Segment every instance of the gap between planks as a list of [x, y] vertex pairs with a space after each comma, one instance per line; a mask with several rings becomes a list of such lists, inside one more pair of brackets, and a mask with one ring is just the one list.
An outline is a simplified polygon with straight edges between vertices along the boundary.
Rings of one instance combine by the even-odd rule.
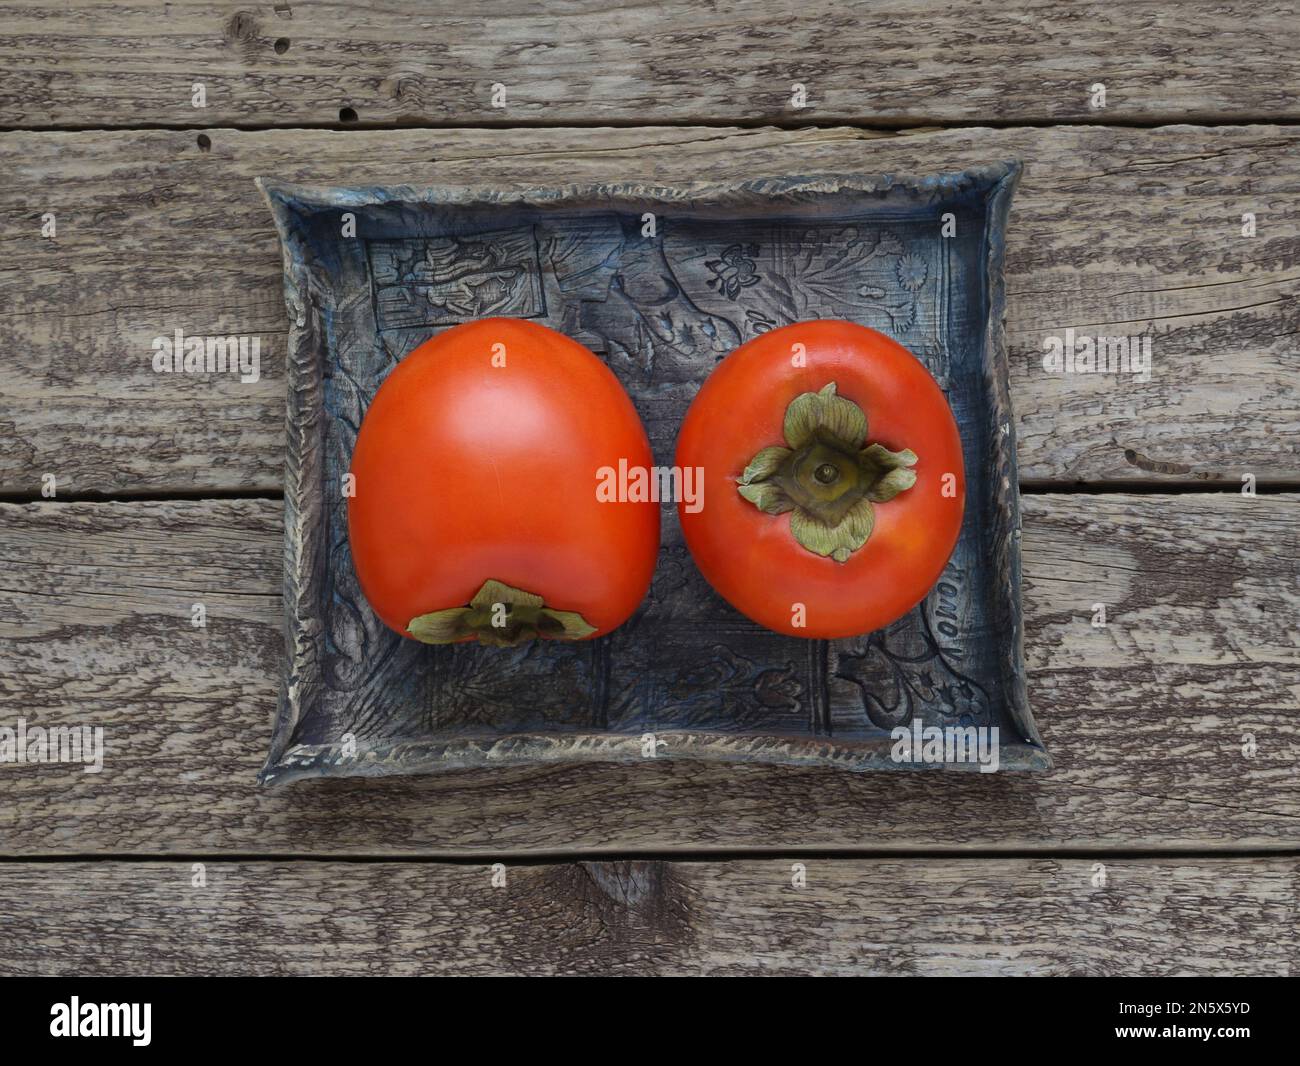
[[0, 854], [0, 865], [37, 864], [54, 865], [89, 862], [143, 864], [202, 862], [215, 864], [256, 863], [314, 864], [319, 863], [443, 865], [471, 867], [507, 859], [512, 866], [528, 867], [595, 862], [633, 861], [651, 863], [732, 863], [754, 861], [775, 861], [792, 856], [802, 861], [842, 862], [905, 859], [909, 861], [1037, 861], [1074, 860], [1104, 857], [1113, 861], [1156, 862], [1174, 859], [1239, 860], [1300, 857], [1300, 845], [1292, 847], [1262, 846], [1215, 850], [1177, 845], [1166, 849], [1095, 847], [1065, 847], [1044, 851], [1020, 848], [934, 849], [829, 847], [823, 844], [804, 848], [797, 846], [709, 849], [688, 848], [674, 849], [604, 848], [573, 850], [430, 851], [417, 853], [247, 852], [174, 852], [145, 853], [115, 852]]
[[799, 131], [849, 129], [885, 137], [951, 130], [1081, 127], [1104, 129], [1160, 130], [1168, 127], [1187, 126], [1210, 128], [1264, 125], [1283, 127], [1300, 127], [1300, 118], [1278, 117], [1257, 113], [1225, 118], [1213, 118], [1177, 113], [1145, 119], [1118, 117], [1105, 121], [1084, 117], [1050, 120], [1014, 119], [951, 120], [914, 118], [873, 121], [838, 118], [792, 120], [775, 115], [746, 118], [666, 118], [648, 122], [635, 119], [571, 120], [542, 120], [510, 119], [497, 122], [370, 121], [342, 122], [336, 121], [273, 123], [219, 121], [207, 126], [190, 123], [139, 123], [84, 125], [72, 124], [0, 125], [0, 133], [123, 133], [156, 131], [197, 132], [228, 130], [241, 132], [360, 131], [368, 132], [445, 131], [572, 130], [686, 128]]

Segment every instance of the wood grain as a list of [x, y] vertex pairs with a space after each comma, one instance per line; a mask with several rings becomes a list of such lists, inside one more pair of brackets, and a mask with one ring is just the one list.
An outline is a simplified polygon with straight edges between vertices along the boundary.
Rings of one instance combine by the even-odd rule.
[[[279, 491], [282, 468], [286, 321], [276, 237], [251, 179], [260, 174], [320, 183], [536, 183], [636, 178], [664, 183], [796, 172], [953, 170], [999, 158], [1020, 157], [1027, 167], [1012, 209], [1007, 251], [1008, 343], [1023, 481], [1237, 482], [1245, 471], [1264, 481], [1300, 481], [1300, 302], [1296, 298], [1300, 267], [1300, 129], [1271, 127], [1139, 130], [1082, 128], [953, 130], [884, 137], [853, 130], [691, 129], [352, 132], [211, 130], [209, 151], [199, 150], [193, 131], [80, 134], [0, 133], [0, 154], [12, 160], [11, 180], [0, 186], [0, 278], [11, 297], [0, 318], [0, 493], [33, 497], [49, 472], [63, 494]], [[1149, 383], [1099, 374], [1052, 374], [1043, 369], [1044, 338], [1070, 328], [1093, 335], [1153, 334], [1153, 369]], [[233, 375], [154, 374], [151, 340], [179, 328], [196, 335], [252, 334], [262, 347], [261, 379], [244, 385]], [[56, 213], [56, 239], [39, 237], [44, 212]], [[1257, 214], [1257, 237], [1241, 237], [1242, 213]]]
[[[6, 5], [6, 37], [0, 44], [0, 113], [11, 127], [339, 123], [344, 107], [363, 123], [449, 124], [740, 121], [846, 121], [898, 125], [940, 122], [1191, 121], [1300, 117], [1300, 62], [1291, 46], [1298, 14], [1290, 2], [1255, 5], [1196, 0], [1180, 3], [1174, 18], [1161, 3], [1101, 4], [1087, 0], [975, 0], [950, 6], [910, 0], [847, 4], [817, 0], [794, 5], [766, 0], [555, 2], [540, 5], [519, 0], [476, 7], [397, 0], [377, 6], [338, 3], [118, 2], [32, 0]], [[1093, 107], [1091, 85], [1107, 86], [1105, 107]], [[807, 107], [794, 108], [794, 84], [806, 85]], [[205, 107], [192, 106], [193, 84], [205, 86]], [[496, 85], [505, 87], [504, 106], [493, 106]]]
[[[1023, 502], [1030, 697], [1058, 769], [1047, 777], [870, 775], [681, 763], [566, 767], [257, 789], [281, 660], [281, 506], [266, 500], [0, 505], [0, 723], [104, 725], [110, 746], [104, 771], [0, 763], [0, 892], [6, 923], [0, 973], [465, 973], [1296, 974], [1299, 878], [1300, 822], [1300, 495], [1032, 496]], [[1038, 0], [787, 5], [752, 0], [464, 5], [29, 0], [5, 5], [0, 55], [0, 285], [0, 498], [33, 499], [52, 473], [61, 497], [281, 491], [286, 319], [276, 239], [251, 179], [261, 174], [309, 183], [516, 184], [649, 180], [663, 183], [816, 172], [934, 172], [1015, 157], [1027, 165], [1009, 226], [1007, 327], [1023, 482], [1034, 484], [1300, 482], [1300, 129], [1300, 105], [1295, 5]], [[153, 375], [149, 342], [175, 331], [259, 338], [261, 380]], [[1070, 327], [1083, 334], [1153, 336], [1152, 380], [1046, 373], [1042, 343]], [[713, 861], [551, 862], [547, 856], [703, 850], [788, 855]], [[494, 861], [507, 861], [505, 888], [489, 887]], [[1114, 848], [1181, 854], [1112, 859]], [[793, 82], [807, 85], [808, 108], [791, 107]], [[1089, 106], [1092, 83], [1106, 84], [1106, 108]], [[207, 628], [189, 625], [193, 604], [205, 604]], [[794, 863], [807, 865], [807, 887], [790, 885]]]
[[[100, 775], [63, 765], [1, 765], [0, 855], [164, 854], [436, 856], [695, 849], [839, 850], [1273, 849], [1300, 846], [1300, 585], [1300, 495], [1185, 494], [1169, 496], [1026, 496], [1023, 539], [1030, 702], [1058, 769], [1042, 775], [869, 774], [679, 763], [472, 771], [433, 778], [307, 782], [267, 791], [253, 784], [268, 743], [280, 660], [280, 506], [266, 501], [0, 505], [0, 724], [102, 725], [109, 753]], [[194, 602], [207, 605], [207, 628], [189, 625]], [[1106, 604], [1107, 628], [1092, 627], [1096, 603]]]
[[[503, 867], [495, 888], [489, 864], [209, 862], [198, 872], [191, 862], [58, 864], [0, 863], [0, 888], [15, 935], [0, 946], [0, 974], [58, 975], [208, 974], [215, 975], [628, 974], [1114, 975], [1294, 975], [1300, 963], [1300, 923], [1296, 922], [1300, 864], [1295, 858], [1114, 860], [1044, 859], [846, 860], [783, 858], [717, 862], [627, 861]], [[796, 861], [804, 864], [804, 887], [794, 887]]]

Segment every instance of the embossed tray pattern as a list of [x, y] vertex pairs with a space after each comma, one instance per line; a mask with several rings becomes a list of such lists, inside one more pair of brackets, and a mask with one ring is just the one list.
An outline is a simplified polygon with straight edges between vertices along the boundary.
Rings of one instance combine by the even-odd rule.
[[[1019, 165], [1003, 162], [963, 173], [922, 178], [848, 176], [759, 180], [734, 185], [667, 188], [628, 185], [549, 189], [309, 188], [262, 180], [284, 245], [286, 300], [290, 311], [285, 598], [288, 664], [264, 782], [307, 776], [403, 773], [525, 762], [640, 760], [653, 733], [655, 756], [892, 769], [890, 729], [899, 724], [998, 726], [1002, 769], [1050, 767], [1027, 704], [1023, 663], [1015, 445], [1001, 328], [1003, 229]], [[596, 351], [621, 378], [646, 423], [657, 463], [671, 465], [677, 427], [695, 392], [716, 362], [741, 343], [777, 325], [810, 318], [845, 318], [885, 331], [916, 353], [945, 389], [961, 429], [969, 485], [963, 534], [944, 576], [923, 604], [891, 627], [865, 637], [827, 642], [778, 636], [746, 620], [717, 596], [692, 564], [671, 505], [663, 508], [663, 545], [651, 592], [639, 612], [614, 634], [590, 643], [535, 642], [512, 650], [463, 645], [432, 647], [401, 639], [380, 625], [358, 589], [349, 554], [341, 482], [366, 405], [394, 364], [439, 329], [491, 314], [532, 318], [564, 332]]]

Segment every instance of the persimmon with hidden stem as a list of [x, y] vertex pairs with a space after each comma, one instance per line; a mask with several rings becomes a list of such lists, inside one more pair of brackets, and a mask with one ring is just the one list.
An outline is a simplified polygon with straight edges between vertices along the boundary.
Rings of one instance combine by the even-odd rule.
[[543, 325], [521, 319], [491, 318], [455, 326], [421, 344], [398, 364], [377, 390], [360, 427], [351, 462], [355, 494], [348, 500], [348, 531], [354, 566], [364, 595], [382, 622], [403, 635], [431, 643], [470, 641], [506, 646], [532, 639], [582, 640], [609, 633], [633, 614], [648, 589], [659, 546], [660, 509], [653, 502], [597, 499], [597, 471], [620, 463], [649, 468], [652, 461], [647, 435], [631, 400], [613, 373], [589, 349]]

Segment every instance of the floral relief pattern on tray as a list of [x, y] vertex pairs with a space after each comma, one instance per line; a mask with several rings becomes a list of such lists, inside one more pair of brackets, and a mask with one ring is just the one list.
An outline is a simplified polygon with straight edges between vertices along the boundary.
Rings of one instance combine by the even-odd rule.
[[[893, 761], [891, 731], [899, 725], [998, 727], [1002, 769], [1042, 769], [1051, 766], [1028, 709], [1023, 659], [1015, 444], [1001, 326], [1003, 230], [1019, 165], [1004, 163], [955, 174], [919, 178], [852, 176], [770, 179], [725, 186], [615, 186], [530, 189], [309, 188], [262, 180], [284, 247], [286, 300], [291, 314], [286, 481], [286, 673], [264, 782], [307, 776], [414, 773], [510, 763], [644, 759], [695, 758], [887, 770], [916, 765]], [[967, 472], [967, 507], [960, 541], [942, 578], [922, 604], [885, 630], [844, 641], [805, 640], [769, 633], [719, 599], [693, 565], [671, 505], [664, 505], [660, 560], [647, 601], [626, 625], [596, 642], [537, 642], [507, 649], [468, 644], [434, 647], [402, 639], [379, 623], [358, 588], [349, 553], [342, 483], [362, 417], [379, 384], [402, 358], [441, 328], [495, 315], [536, 319], [591, 348], [618, 374], [646, 424], [657, 464], [670, 465], [678, 426], [697, 389], [718, 361], [745, 341], [783, 324], [814, 318], [844, 318], [888, 333], [920, 358], [946, 392], [960, 428]], [[355, 219], [355, 236], [343, 236], [345, 212]]]

